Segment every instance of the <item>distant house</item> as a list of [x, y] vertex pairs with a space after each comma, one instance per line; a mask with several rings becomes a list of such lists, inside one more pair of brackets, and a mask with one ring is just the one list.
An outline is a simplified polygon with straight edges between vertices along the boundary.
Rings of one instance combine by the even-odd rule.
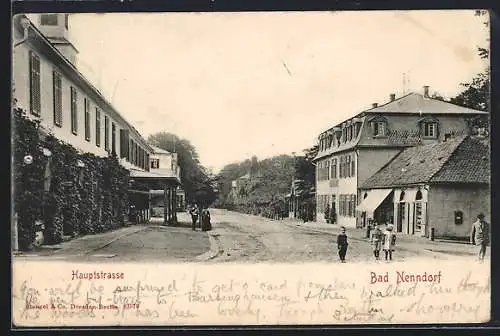
[[429, 87], [425, 85], [423, 94], [414, 92], [398, 98], [393, 93], [389, 97], [389, 102], [383, 105], [373, 104], [372, 108], [359, 113], [321, 133], [318, 138], [318, 153], [314, 160], [316, 167], [316, 204], [318, 221], [325, 221], [325, 209], [335, 209], [335, 216], [338, 224], [348, 227], [363, 227], [366, 222], [355, 209], [360, 200], [359, 186], [385, 165], [405, 148], [440, 142], [452, 137], [473, 134], [476, 129], [473, 124], [478, 119], [487, 117], [489, 113], [459, 106], [429, 97]]
[[435, 231], [435, 237], [467, 237], [470, 232], [471, 225], [478, 213], [483, 212], [487, 217], [490, 212], [490, 155], [489, 148], [479, 140], [467, 136], [450, 139], [443, 142], [407, 148], [359, 186], [362, 199], [357, 209], [365, 217], [371, 217], [379, 223], [394, 223], [397, 232], [424, 236], [428, 236], [432, 227]]

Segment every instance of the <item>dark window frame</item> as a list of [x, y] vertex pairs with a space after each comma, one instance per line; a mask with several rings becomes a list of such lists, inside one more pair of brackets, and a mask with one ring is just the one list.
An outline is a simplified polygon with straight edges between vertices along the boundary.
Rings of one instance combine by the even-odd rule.
[[30, 51], [29, 56], [29, 61], [30, 83], [29, 81], [30, 89], [30, 112], [32, 115], [39, 116], [41, 115], [41, 64], [40, 57], [32, 51]]
[[101, 112], [98, 107], [95, 108], [96, 116], [95, 120], [96, 124], [96, 146], [99, 147], [101, 146]]
[[58, 71], [54, 70], [53, 73], [53, 119], [54, 125], [59, 126], [57, 127], [62, 127], [62, 75]]
[[78, 133], [78, 93], [75, 87], [71, 86], [70, 89], [71, 109], [71, 130], [72, 134], [77, 135]]
[[90, 101], [88, 98], [84, 98], [84, 122], [85, 130], [84, 128], [85, 136], [85, 140], [89, 142], [91, 141], [91, 137], [90, 114]]

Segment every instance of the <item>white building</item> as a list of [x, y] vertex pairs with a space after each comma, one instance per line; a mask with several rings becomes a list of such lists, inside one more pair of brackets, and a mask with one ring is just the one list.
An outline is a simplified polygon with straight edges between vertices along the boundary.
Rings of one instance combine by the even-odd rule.
[[[42, 14], [18, 15], [13, 18], [13, 74], [13, 96], [16, 106], [26, 111], [28, 117], [38, 119], [42, 128], [59, 139], [71, 145], [81, 152], [92, 153], [103, 158], [114, 152], [124, 167], [130, 171], [131, 182], [137, 182], [152, 189], [163, 188], [165, 206], [172, 209], [165, 218], [165, 222], [175, 220], [175, 192], [180, 184], [178, 163], [171, 160], [171, 168], [167, 170], [159, 169], [154, 174], [150, 172], [150, 159], [154, 150], [131, 124], [115, 109], [92, 83], [78, 71], [78, 52], [71, 41], [69, 13]], [[136, 203], [136, 208], [146, 220], [149, 215], [148, 203], [149, 191], [140, 191], [132, 184], [129, 192]]]
[[13, 20], [13, 87], [17, 106], [25, 110], [30, 117], [40, 119], [42, 127], [58, 138], [72, 145], [80, 151], [92, 153], [99, 156], [106, 156], [112, 152], [116, 153], [124, 167], [137, 169], [145, 171], [149, 170], [149, 158], [152, 153], [152, 149], [138, 132], [77, 69], [78, 51], [70, 41], [69, 20], [67, 13], [50, 14], [17, 15]]

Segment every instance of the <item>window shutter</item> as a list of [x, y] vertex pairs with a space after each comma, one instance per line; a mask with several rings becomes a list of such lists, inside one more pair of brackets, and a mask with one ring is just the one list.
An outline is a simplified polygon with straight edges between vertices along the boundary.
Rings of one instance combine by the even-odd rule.
[[129, 150], [128, 145], [129, 147], [129, 130], [124, 129], [120, 129], [120, 157], [122, 158], [126, 158], [128, 161]]
[[353, 177], [356, 176], [356, 166], [355, 162], [356, 160], [356, 156], [354, 155], [351, 162], [351, 168], [352, 174], [351, 174]]

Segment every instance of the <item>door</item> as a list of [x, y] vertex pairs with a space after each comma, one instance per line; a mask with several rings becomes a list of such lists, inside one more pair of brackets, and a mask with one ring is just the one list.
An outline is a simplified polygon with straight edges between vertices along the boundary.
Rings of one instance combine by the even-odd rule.
[[406, 207], [404, 202], [400, 202], [402, 203], [399, 203], [398, 216], [398, 218], [396, 230], [398, 232], [402, 232], [403, 222], [405, 221], [406, 215]]

